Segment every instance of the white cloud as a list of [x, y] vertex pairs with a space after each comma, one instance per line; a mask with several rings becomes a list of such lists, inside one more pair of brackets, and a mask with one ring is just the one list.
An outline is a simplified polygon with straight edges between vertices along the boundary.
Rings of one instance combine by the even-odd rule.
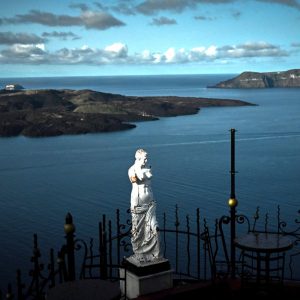
[[169, 47], [166, 51], [151, 51], [147, 48], [139, 53], [130, 54], [127, 44], [117, 42], [102, 48], [92, 48], [87, 45], [77, 48], [63, 48], [55, 52], [49, 52], [42, 43], [26, 45], [22, 44], [15, 44], [1, 51], [0, 52], [0, 62], [14, 64], [33, 64], [37, 63], [52, 64], [64, 64], [68, 65], [75, 64], [95, 65], [108, 64], [125, 64], [129, 65], [146, 64], [174, 64], [212, 62], [224, 63], [230, 60], [236, 60], [256, 58], [275, 57], [282, 57], [287, 56], [291, 53], [277, 46], [264, 42], [249, 42], [238, 45], [229, 45], [218, 47], [215, 45], [194, 47], [190, 49]]
[[128, 50], [127, 45], [126, 45], [122, 43], [114, 43], [114, 44], [107, 46], [106, 46], [104, 50], [108, 53], [116, 57], [127, 57]]
[[167, 63], [174, 62], [176, 59], [176, 52], [174, 48], [169, 48], [165, 53], [166, 61]]
[[217, 55], [217, 47], [213, 45], [209, 47], [205, 50], [205, 54], [209, 57], [213, 57]]
[[35, 46], [43, 51], [45, 51], [45, 44], [36, 44]]

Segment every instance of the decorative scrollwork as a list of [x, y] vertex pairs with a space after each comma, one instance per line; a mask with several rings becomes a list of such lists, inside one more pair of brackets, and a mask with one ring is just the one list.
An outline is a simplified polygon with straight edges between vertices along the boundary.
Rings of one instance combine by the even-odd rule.
[[219, 219], [219, 225], [222, 226], [222, 224], [226, 224], [226, 225], [230, 223], [231, 219], [230, 216], [224, 215]]
[[120, 247], [122, 247], [124, 251], [125, 252], [129, 252], [131, 248], [131, 243], [125, 240], [122, 240], [120, 244]]
[[249, 233], [250, 229], [250, 222], [249, 218], [245, 215], [241, 214], [242, 215], [236, 215], [236, 222], [239, 224], [247, 224], [247, 230]]
[[33, 255], [30, 260], [33, 264], [33, 268], [29, 272], [29, 276], [32, 277], [31, 283], [29, 285], [27, 292], [28, 295], [33, 295], [37, 298], [39, 298], [42, 294], [43, 284], [42, 286], [41, 281], [45, 281], [48, 277], [43, 276], [42, 272], [44, 269], [44, 264], [40, 263], [39, 258], [40, 260], [41, 254], [41, 253], [38, 246], [38, 241], [37, 234], [34, 234], [34, 238]]
[[287, 227], [287, 223], [284, 221], [280, 221], [279, 224], [279, 231], [283, 233], [285, 233], [285, 230], [283, 230]]
[[[77, 239], [75, 240], [74, 241], [74, 250], [79, 251], [83, 248], [84, 250], [82, 262], [81, 267], [80, 276], [78, 277], [83, 278], [84, 278], [85, 274], [86, 262], [87, 262], [88, 254], [88, 247], [86, 243], [83, 239]], [[93, 257], [92, 255], [89, 257]]]
[[[131, 229], [131, 224], [132, 226], [131, 220], [128, 216], [128, 218], [125, 222], [125, 224], [121, 224], [120, 221], [119, 209], [118, 211], [117, 209], [118, 226], [117, 224], [118, 228], [118, 234], [121, 235], [128, 235], [130, 233]], [[130, 214], [130, 209], [127, 209], [127, 214]]]
[[[280, 216], [279, 219], [278, 230], [282, 233], [286, 235], [294, 236], [295, 237], [299, 239], [300, 239], [300, 226], [298, 226], [293, 230], [288, 231], [287, 228], [287, 222], [284, 222], [286, 221], [280, 219]], [[300, 220], [297, 218], [294, 220], [295, 224], [300, 224]], [[300, 214], [300, 210], [299, 209], [297, 213]]]

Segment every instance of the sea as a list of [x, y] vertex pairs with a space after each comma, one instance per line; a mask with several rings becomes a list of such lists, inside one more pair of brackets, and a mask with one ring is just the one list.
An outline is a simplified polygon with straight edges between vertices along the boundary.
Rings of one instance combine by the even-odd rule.
[[37, 234], [43, 260], [47, 262], [49, 248], [59, 249], [64, 240], [63, 226], [67, 212], [72, 214], [78, 238], [97, 237], [98, 223], [104, 214], [113, 219], [117, 208], [125, 214], [129, 206], [131, 185], [128, 179], [127, 171], [134, 161], [134, 152], [141, 147], [148, 152], [153, 174], [152, 187], [157, 203], [157, 216], [161, 223], [163, 211], [172, 217], [177, 204], [180, 216], [195, 215], [195, 210], [199, 207], [201, 216], [211, 221], [229, 213], [228, 201], [230, 194], [230, 129], [236, 129], [236, 197], [238, 201], [237, 211], [252, 217], [259, 206], [262, 216], [267, 212], [270, 220], [275, 217], [279, 206], [283, 218], [291, 228], [296, 228], [295, 218], [300, 220], [300, 89], [291, 88], [257, 89], [224, 89], [206, 88], [224, 80], [231, 78], [236, 74], [208, 75], [119, 76], [28, 78], [0, 78], [0, 87], [10, 83], [19, 83], [27, 89], [89, 89], [97, 91], [134, 96], [186, 96], [244, 100], [257, 105], [253, 106], [204, 108], [194, 115], [161, 118], [156, 121], [136, 122], [136, 128], [119, 132], [38, 138], [18, 137], [0, 138], [0, 289], [5, 290], [8, 282], [15, 282], [16, 270], [20, 268], [24, 277], [28, 276], [32, 254], [33, 234]]

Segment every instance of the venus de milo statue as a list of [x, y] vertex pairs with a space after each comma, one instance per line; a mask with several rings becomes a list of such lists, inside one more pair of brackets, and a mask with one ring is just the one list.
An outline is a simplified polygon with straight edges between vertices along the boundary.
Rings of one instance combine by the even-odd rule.
[[147, 161], [147, 152], [142, 149], [138, 149], [135, 154], [135, 163], [129, 168], [128, 173], [129, 178], [132, 184], [131, 199], [131, 205], [130, 205], [132, 220], [131, 242], [134, 253], [132, 257], [135, 261], [140, 263], [153, 262], [157, 260], [161, 257], [160, 251], [159, 238], [158, 225], [156, 217], [156, 205], [151, 187], [151, 182], [152, 174], [151, 167], [148, 166]]

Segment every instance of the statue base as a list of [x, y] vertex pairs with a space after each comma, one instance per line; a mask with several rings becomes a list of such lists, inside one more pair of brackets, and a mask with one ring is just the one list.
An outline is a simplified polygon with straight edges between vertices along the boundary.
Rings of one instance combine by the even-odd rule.
[[152, 293], [171, 288], [173, 287], [172, 271], [168, 260], [164, 258], [160, 258], [154, 261], [150, 262], [143, 262], [137, 261], [133, 256], [128, 258], [124, 258], [123, 263], [124, 268], [120, 268], [120, 277], [126, 280], [120, 280], [120, 286], [122, 295], [126, 294], [127, 298], [131, 299], [136, 298], [139, 296]]

